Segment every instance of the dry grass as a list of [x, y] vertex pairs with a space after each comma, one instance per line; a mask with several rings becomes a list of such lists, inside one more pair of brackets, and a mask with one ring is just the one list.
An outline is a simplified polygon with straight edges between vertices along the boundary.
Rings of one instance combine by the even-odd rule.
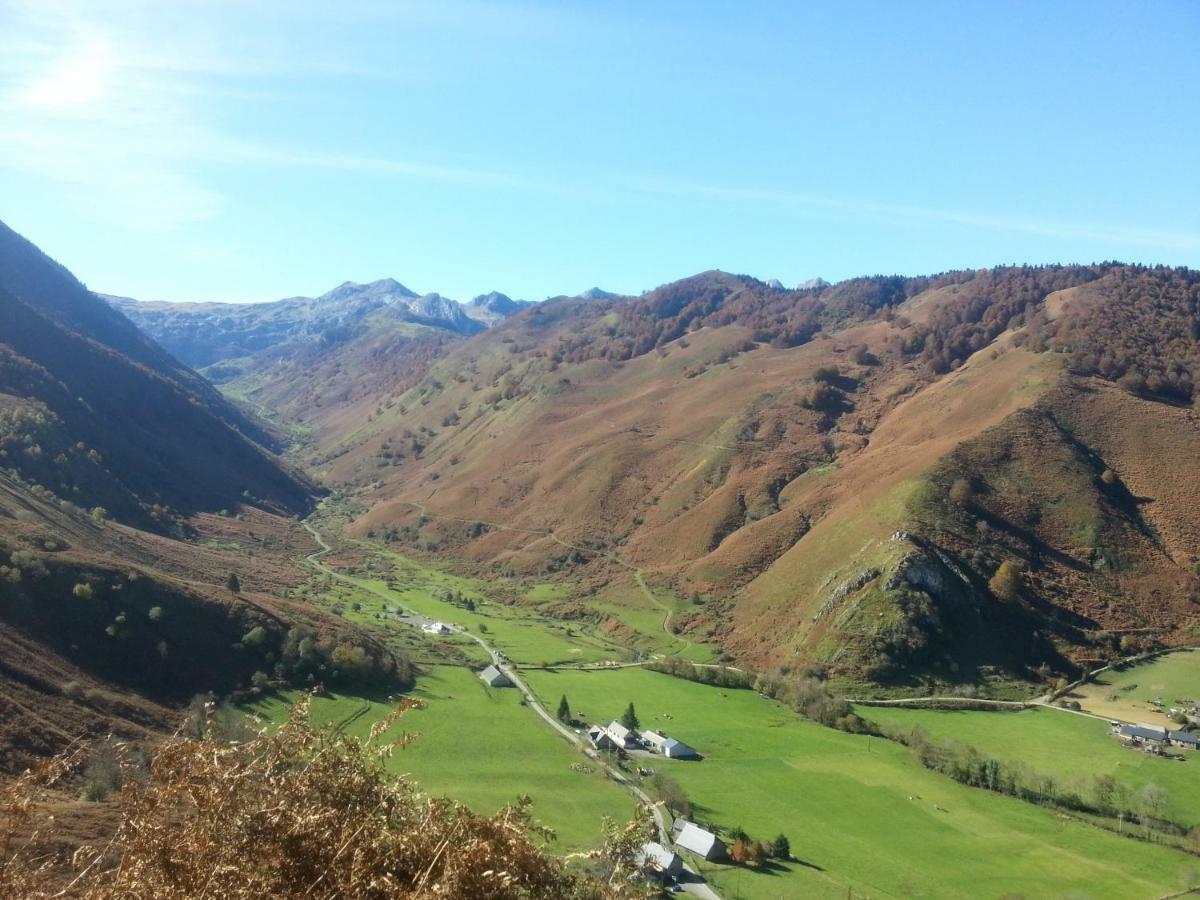
[[146, 777], [129, 782], [118, 797], [119, 825], [108, 843], [76, 849], [65, 877], [59, 860], [47, 852], [56, 825], [39, 811], [52, 790], [74, 776], [84, 753], [60, 755], [0, 790], [0, 900], [22, 900], [64, 896], [101, 900], [120, 898], [261, 898], [265, 897], [366, 898], [616, 898], [642, 894], [631, 856], [647, 835], [644, 821], [609, 827], [609, 840], [580, 873], [541, 850], [533, 838], [545, 832], [532, 823], [524, 802], [486, 818], [448, 800], [423, 798], [414, 783], [386, 772], [383, 761], [411, 739], [407, 734], [385, 744], [380, 739], [414, 703], [406, 700], [374, 728], [365, 744], [329, 728], [309, 727], [307, 702], [300, 703], [285, 726], [242, 743], [177, 738], [159, 746]]

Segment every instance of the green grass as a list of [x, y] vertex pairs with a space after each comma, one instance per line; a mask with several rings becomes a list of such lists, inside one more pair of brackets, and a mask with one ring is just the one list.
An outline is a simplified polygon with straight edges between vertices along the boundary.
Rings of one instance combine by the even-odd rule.
[[1182, 651], [1167, 654], [1146, 662], [1127, 667], [1119, 671], [1109, 670], [1096, 677], [1095, 681], [1086, 687], [1086, 693], [1100, 696], [1118, 694], [1122, 703], [1146, 705], [1153, 700], [1161, 700], [1166, 708], [1175, 705], [1175, 701], [1200, 699], [1200, 652]]
[[589, 608], [600, 611], [620, 621], [623, 625], [637, 633], [631, 644], [643, 654], [676, 656], [696, 662], [711, 662], [715, 657], [715, 647], [710, 644], [700, 643], [685, 636], [670, 633], [663, 628], [667, 610], [671, 611], [674, 622], [681, 614], [693, 609], [692, 603], [670, 591], [658, 588], [650, 588], [655, 602], [651, 601], [633, 579], [612, 585], [594, 601], [588, 603]]
[[486, 639], [515, 662], [534, 665], [573, 662], [588, 662], [627, 658], [627, 653], [617, 646], [580, 633], [578, 623], [559, 622], [538, 616], [535, 610], [507, 606], [478, 599], [475, 612], [434, 596], [439, 583], [410, 581], [402, 576], [399, 589], [391, 591], [383, 580], [356, 579], [359, 583], [377, 590], [387, 591], [400, 604], [419, 613], [449, 623], [462, 625], [477, 633], [482, 633], [481, 625], [486, 628]]
[[[629, 657], [626, 649], [598, 635], [585, 632], [580, 623], [556, 620], [539, 614], [537, 608], [500, 603], [489, 599], [491, 591], [486, 582], [453, 574], [391, 552], [382, 554], [394, 567], [393, 590], [382, 577], [353, 576], [353, 583], [377, 597], [380, 591], [407, 608], [435, 619], [464, 626], [480, 635], [485, 627], [487, 640], [516, 662], [531, 665], [622, 660]], [[475, 612], [436, 596], [440, 590], [452, 590], [472, 599], [476, 605]]]
[[933, 738], [958, 740], [1004, 762], [1024, 764], [1031, 771], [1053, 775], [1061, 789], [1074, 789], [1086, 798], [1090, 796], [1092, 775], [1108, 774], [1135, 791], [1153, 782], [1169, 790], [1170, 819], [1188, 827], [1200, 825], [1200, 753], [1181, 751], [1187, 762], [1155, 757], [1123, 748], [1110, 733], [1107, 722], [1051, 709], [1033, 709], [1017, 712], [967, 711], [946, 711], [876, 707], [862, 707], [858, 712], [865, 718], [906, 733], [918, 726]]
[[[588, 622], [557, 619], [541, 612], [538, 605], [511, 605], [488, 599], [494, 590], [486, 582], [450, 573], [388, 551], [386, 557], [395, 566], [394, 591], [383, 578], [354, 577], [353, 581], [365, 590], [385, 591], [397, 602], [424, 615], [463, 626], [481, 635], [480, 626], [486, 627], [486, 639], [518, 664], [533, 665], [629, 660], [631, 648], [646, 654], [680, 655], [695, 661], [712, 660], [714, 648], [665, 632], [662, 627], [665, 612], [632, 584], [615, 602], [590, 605], [616, 617], [638, 633], [628, 647], [609, 638]], [[524, 592], [525, 601], [560, 602], [570, 594], [568, 585], [538, 584]], [[476, 601], [475, 612], [436, 596], [438, 590], [452, 589]], [[659, 602], [678, 612], [689, 605], [669, 592], [655, 592]]]
[[[1066, 697], [1079, 703], [1083, 709], [1104, 718], [1132, 722], [1142, 722], [1173, 728], [1179, 727], [1167, 715], [1179, 700], [1190, 701], [1200, 696], [1200, 652], [1181, 650], [1118, 670], [1110, 670], [1100, 674], [1093, 681], [1072, 690]], [[1195, 813], [1189, 818], [1176, 814], [1177, 821], [1200, 820], [1200, 813]], [[1164, 779], [1156, 779], [1168, 788], [1172, 786]], [[1151, 701], [1161, 701], [1160, 707]]]
[[[426, 708], [407, 712], [389, 736], [405, 732], [417, 734], [415, 742], [394, 754], [388, 765], [391, 770], [412, 776], [424, 792], [436, 796], [447, 795], [481, 813], [493, 813], [522, 794], [531, 796], [535, 820], [554, 828], [558, 837], [551, 847], [558, 853], [597, 846], [601, 838], [601, 821], [605, 815], [622, 822], [632, 816], [635, 804], [630, 794], [595, 771], [590, 774], [571, 770], [571, 764], [595, 765], [574, 750], [522, 705], [516, 689], [489, 689], [471, 671], [453, 668], [438, 668], [421, 677], [412, 695], [426, 702]], [[315, 724], [351, 722], [345, 727], [349, 734], [365, 738], [372, 724], [390, 712], [390, 705], [350, 695], [314, 699], [311, 712]], [[288, 694], [272, 697], [251, 708], [274, 722], [282, 721], [297, 695]]]
[[660, 726], [706, 755], [701, 762], [655, 761], [654, 766], [678, 779], [698, 807], [697, 817], [727, 828], [740, 826], [761, 839], [785, 832], [802, 864], [792, 864], [770, 875], [711, 865], [706, 870], [726, 897], [846, 896], [847, 889], [871, 896], [948, 897], [999, 897], [1013, 893], [1030, 897], [1155, 897], [1183, 887], [1183, 879], [1200, 863], [1176, 851], [1123, 838], [1014, 799], [966, 787], [922, 768], [908, 749], [888, 741], [845, 734], [802, 720], [790, 711], [751, 692], [713, 688], [638, 669], [602, 672], [528, 672], [530, 683], [548, 703], [566, 692], [574, 708], [597, 720], [614, 717], [632, 700], [645, 726]]

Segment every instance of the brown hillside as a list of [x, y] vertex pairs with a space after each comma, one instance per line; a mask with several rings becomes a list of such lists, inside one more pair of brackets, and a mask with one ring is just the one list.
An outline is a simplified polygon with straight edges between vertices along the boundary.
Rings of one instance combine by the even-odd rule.
[[[1138, 516], [1080, 474], [1078, 458], [1111, 457], [1139, 498], [1162, 497], [1171, 481], [1170, 446], [1194, 481], [1191, 408], [1178, 400], [1195, 359], [1194, 273], [1107, 266], [991, 269], [918, 279], [871, 278], [796, 293], [710, 272], [633, 300], [551, 301], [520, 314], [492, 331], [452, 347], [415, 386], [356, 380], [357, 402], [310, 452], [322, 476], [350, 491], [366, 510], [355, 529], [529, 572], [562, 564], [564, 546], [535, 532], [550, 530], [569, 544], [595, 549], [567, 563], [604, 566], [605, 550], [680, 590], [711, 598], [697, 616], [726, 648], [758, 667], [811, 658], [879, 679], [917, 668], [950, 679], [990, 664], [1023, 677], [1042, 662], [1065, 671], [1073, 660], [1103, 653], [1135, 625], [1140, 640], [1176, 640], [1188, 626], [1187, 607], [1161, 598], [1190, 584], [1186, 568], [1198, 554], [1187, 500], [1132, 504]], [[965, 475], [978, 495], [961, 523], [944, 502], [957, 460], [1011, 431], [1028, 480], [1067, 478], [1092, 504], [1104, 535], [1138, 564], [1106, 569], [1075, 557], [1078, 522], [1043, 514], [1041, 532], [1011, 521], [1012, 510], [987, 505], [1010, 488], [986, 460]], [[1020, 603], [1001, 602], [987, 586], [998, 564], [1010, 556], [1028, 566]], [[1151, 368], [1143, 385], [1111, 365], [1094, 374], [1122, 385], [1086, 379], [1088, 352]], [[1089, 327], [1083, 304], [1111, 304], [1142, 338], [1130, 345], [1127, 329]], [[1160, 385], [1142, 347], [1158, 328], [1173, 350]], [[327, 417], [293, 393], [286, 411], [301, 421]], [[1137, 451], [1141, 434], [1153, 435], [1162, 456]], [[1091, 424], [1096, 434], [1065, 441]]]

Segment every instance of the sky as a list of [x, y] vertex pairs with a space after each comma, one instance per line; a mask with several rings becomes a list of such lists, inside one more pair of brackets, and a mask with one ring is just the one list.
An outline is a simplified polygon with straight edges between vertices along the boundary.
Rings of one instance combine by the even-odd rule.
[[396, 278], [415, 290], [465, 299], [494, 289], [529, 300], [596, 287], [631, 294], [713, 267], [793, 283], [880, 273], [918, 274], [1010, 263], [1119, 261], [1200, 265], [1200, 1], [1050, 2], [569, 2], [537, 3], [220, 0], [0, 0], [0, 216], [96, 290], [145, 299], [251, 301], [321, 293], [346, 280]]

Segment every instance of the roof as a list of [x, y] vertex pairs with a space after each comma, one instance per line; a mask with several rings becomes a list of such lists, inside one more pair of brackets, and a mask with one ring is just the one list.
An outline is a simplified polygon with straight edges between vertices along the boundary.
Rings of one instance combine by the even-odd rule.
[[511, 686], [512, 682], [507, 675], [500, 670], [494, 665], [490, 665], [479, 674], [484, 681], [493, 686]]
[[716, 835], [689, 822], [683, 826], [675, 840], [676, 844], [684, 849], [706, 857], [718, 846], [723, 849], [724, 845]]
[[676, 853], [656, 842], [651, 841], [642, 845], [636, 855], [638, 863], [644, 866], [652, 867], [666, 874], [674, 874], [683, 869], [683, 862]]
[[1165, 729], [1161, 729], [1139, 725], [1123, 725], [1120, 731], [1121, 736], [1145, 740], [1153, 740], [1158, 741], [1165, 740], [1167, 736]]
[[631, 731], [619, 722], [614, 720], [607, 726], [606, 730], [614, 737], [620, 740], [624, 741], [631, 737]]
[[1180, 731], [1171, 731], [1169, 734], [1169, 739], [1176, 742], [1194, 744], [1200, 744], [1200, 736], [1192, 732]]
[[666, 742], [668, 739], [664, 734], [650, 730], [644, 730], [640, 734], [642, 740], [650, 743], [659, 744]]
[[693, 748], [686, 744], [674, 738], [669, 738], [662, 745], [662, 750], [664, 754], [689, 755], [697, 756], [698, 752]]

